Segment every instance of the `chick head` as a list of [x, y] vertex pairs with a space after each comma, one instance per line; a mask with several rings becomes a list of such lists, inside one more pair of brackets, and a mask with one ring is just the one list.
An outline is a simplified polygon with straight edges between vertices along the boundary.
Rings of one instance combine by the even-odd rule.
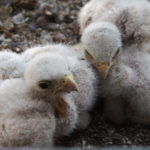
[[104, 79], [106, 78], [111, 67], [114, 63], [116, 60], [118, 55], [119, 55], [121, 48], [121, 40], [120, 33], [115, 25], [114, 25], [110, 23], [100, 23], [98, 22], [90, 24], [84, 31], [81, 40], [82, 41], [85, 53], [85, 54], [87, 58], [99, 72]]
[[68, 63], [66, 59], [62, 56], [52, 53], [48, 52], [41, 55], [39, 55], [29, 62], [25, 72], [25, 79], [28, 87], [33, 90], [36, 91], [41, 92], [45, 94], [57, 95], [58, 94], [66, 92], [68, 93], [72, 91], [77, 91], [77, 86], [75, 82], [74, 78], [72, 74]]

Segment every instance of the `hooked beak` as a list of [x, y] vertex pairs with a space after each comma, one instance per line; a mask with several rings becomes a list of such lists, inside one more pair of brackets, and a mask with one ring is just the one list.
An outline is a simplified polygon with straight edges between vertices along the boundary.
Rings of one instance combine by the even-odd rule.
[[64, 87], [65, 91], [69, 92], [74, 91], [78, 91], [78, 89], [74, 79], [72, 75], [70, 73], [68, 76], [67, 74], [64, 78], [63, 89]]
[[97, 63], [99, 64], [94, 64], [94, 65], [99, 72], [103, 79], [106, 79], [108, 75], [109, 71], [111, 67], [109, 64], [103, 63]]
[[70, 74], [68, 75], [66, 75], [63, 80], [63, 83], [60, 85], [61, 86], [53, 90], [53, 94], [55, 95], [60, 92], [64, 91], [69, 93], [73, 91], [78, 91], [78, 89], [74, 79], [72, 75]]
[[93, 57], [85, 48], [84, 52], [86, 57], [95, 67], [99, 72], [103, 79], [107, 79], [106, 78], [109, 72], [109, 70], [111, 66], [109, 64], [103, 63], [93, 63]]

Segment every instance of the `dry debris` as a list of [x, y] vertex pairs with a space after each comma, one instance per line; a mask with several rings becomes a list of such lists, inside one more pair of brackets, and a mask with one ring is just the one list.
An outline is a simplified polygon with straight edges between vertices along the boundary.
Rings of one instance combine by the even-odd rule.
[[78, 42], [79, 36], [79, 27], [76, 20], [77, 16], [77, 12], [78, 12], [80, 8], [87, 0], [83, 2], [80, 0], [24, 0], [1, 0], [0, 3], [0, 43], [1, 45], [0, 50], [6, 49], [10, 49], [17, 50], [17, 52], [23, 51], [24, 49], [33, 45], [40, 44], [48, 43], [53, 41], [56, 42], [63, 42], [73, 44]]

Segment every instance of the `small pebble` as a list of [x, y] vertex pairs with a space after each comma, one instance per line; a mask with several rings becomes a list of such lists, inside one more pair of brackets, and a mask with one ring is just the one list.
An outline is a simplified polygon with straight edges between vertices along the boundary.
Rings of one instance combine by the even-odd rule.
[[13, 22], [16, 24], [22, 24], [26, 22], [28, 20], [26, 19], [25, 19], [22, 13], [20, 13], [14, 16], [13, 17]]
[[59, 32], [57, 33], [53, 36], [53, 39], [56, 43], [56, 41], [59, 42], [65, 42], [66, 40], [66, 39], [65, 35]]

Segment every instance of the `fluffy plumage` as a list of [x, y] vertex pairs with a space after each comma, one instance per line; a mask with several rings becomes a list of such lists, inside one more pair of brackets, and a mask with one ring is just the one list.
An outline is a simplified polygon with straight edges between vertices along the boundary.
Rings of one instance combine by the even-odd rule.
[[[55, 56], [48, 54], [44, 54], [30, 61], [30, 63], [26, 66], [24, 78], [7, 80], [2, 83], [0, 87], [0, 98], [1, 105], [0, 116], [0, 134], [1, 132], [0, 141], [0, 146], [14, 146], [12, 147], [21, 146], [31, 146], [35, 147], [44, 146], [52, 146], [54, 136], [59, 136], [68, 134], [72, 131], [76, 124], [78, 115], [76, 111], [76, 105], [65, 94], [73, 90], [75, 84], [71, 75], [70, 74], [69, 68], [65, 61], [59, 56], [56, 58]], [[56, 68], [60, 68], [58, 72], [56, 72]], [[57, 63], [51, 64], [56, 61]], [[57, 126], [55, 125], [57, 121]], [[69, 73], [69, 77], [67, 76]]]
[[13, 78], [18, 78], [22, 77], [24, 72], [25, 66], [25, 62], [23, 58], [19, 55], [15, 53], [6, 51], [2, 51], [4, 52], [0, 52], [0, 79], [3, 80]]
[[[84, 54], [82, 45], [78, 45], [71, 48], [73, 49], [69, 50], [72, 51], [73, 57], [75, 53], [76, 54], [75, 56], [78, 61], [71, 69], [73, 73], [74, 77], [75, 80], [78, 86], [79, 93], [78, 94], [79, 99], [77, 99], [78, 105], [81, 110], [90, 110], [95, 102], [98, 95], [99, 85], [99, 79], [97, 77], [97, 72], [93, 69], [91, 65], [86, 59]], [[72, 58], [71, 60], [70, 58], [70, 64], [71, 62]]]
[[[25, 52], [21, 56], [27, 64], [26, 63], [25, 77], [24, 75], [25, 82], [24, 80], [25, 87], [29, 90], [31, 95], [33, 99], [41, 99], [45, 101], [45, 102], [49, 102], [54, 110], [56, 118], [56, 125], [55, 136], [67, 135], [72, 132], [74, 128], [85, 128], [89, 123], [89, 116], [87, 111], [90, 110], [95, 102], [97, 94], [97, 87], [98, 81], [95, 73], [89, 63], [85, 59], [83, 54], [79, 47], [77, 51], [70, 47], [62, 44], [53, 44], [51, 45], [41, 46], [29, 49]], [[77, 89], [78, 87], [79, 92], [74, 92], [70, 93], [67, 93]], [[21, 95], [20, 93], [17, 95]]]
[[[71, 54], [66, 53], [65, 55], [68, 55], [69, 61], [72, 65], [71, 70], [78, 87], [78, 92], [74, 93], [71, 93], [74, 98], [78, 109], [79, 115], [79, 117], [78, 128], [82, 128], [81, 129], [85, 128], [89, 125], [90, 121], [90, 117], [88, 113], [89, 110], [91, 110], [96, 101], [96, 98], [98, 94], [99, 79], [97, 78], [97, 74], [90, 64], [86, 59], [84, 54], [82, 50], [83, 49], [82, 45], [78, 45], [71, 48], [70, 46], [70, 52]], [[71, 62], [73, 61], [73, 57], [77, 61]], [[71, 55], [72, 53], [72, 57]]]
[[[125, 119], [135, 122], [146, 124], [150, 124], [150, 119], [149, 121], [150, 114], [149, 109], [150, 105], [149, 100], [150, 96], [149, 91], [150, 87], [149, 85], [150, 79], [148, 73], [149, 75], [150, 69], [149, 65], [150, 63], [150, 56], [149, 54], [145, 52], [141, 52], [140, 48], [134, 45], [130, 47], [125, 48], [130, 52], [124, 52], [120, 58], [120, 59], [117, 64], [112, 68], [112, 72], [106, 82], [105, 87], [104, 89], [108, 88], [107, 93], [109, 90], [110, 96], [114, 93], [116, 93], [115, 97], [112, 96], [108, 101], [107, 99], [106, 112], [109, 117], [110, 115], [112, 120], [118, 120], [117, 117], [119, 113], [122, 114], [122, 115], [123, 116], [119, 115], [121, 121], [124, 121], [121, 119], [127, 120]], [[113, 116], [109, 110], [110, 109], [114, 112], [115, 112], [114, 116]], [[109, 83], [109, 86], [107, 86], [107, 83]], [[114, 89], [110, 88], [114, 86]], [[119, 112], [118, 112], [115, 110], [119, 110]], [[122, 113], [120, 113], [121, 110]], [[116, 104], [117, 101], [117, 106]]]
[[133, 0], [132, 2], [129, 0], [123, 1], [125, 0], [90, 0], [81, 10], [79, 16], [79, 23], [81, 28], [81, 32], [83, 33], [85, 28], [90, 24], [96, 22], [105, 22], [114, 24], [119, 30], [121, 32], [123, 44], [128, 44], [128, 45], [132, 43], [140, 44], [143, 42], [148, 41], [150, 40], [150, 36], [149, 34], [150, 30], [149, 25], [150, 27], [150, 3], [146, 0]]
[[[150, 115], [149, 110], [149, 100], [150, 96], [149, 91], [150, 87], [149, 84], [150, 80], [149, 76], [150, 68], [150, 56], [146, 49], [142, 46], [134, 44], [130, 46], [126, 46], [121, 50], [114, 52], [114, 50], [106, 49], [105, 50], [98, 45], [101, 43], [101, 36], [97, 36], [97, 29], [93, 29], [93, 33], [92, 31], [88, 33], [89, 38], [85, 40], [82, 39], [83, 44], [85, 49], [88, 51], [87, 56], [88, 60], [98, 69], [101, 75], [101, 86], [100, 95], [104, 97], [105, 101], [105, 113], [106, 117], [113, 121], [114, 123], [118, 124], [122, 124], [126, 119], [134, 122], [138, 122], [146, 124], [150, 124], [149, 115]], [[95, 33], [95, 39], [93, 38]], [[85, 32], [86, 34], [86, 29]], [[96, 38], [96, 43], [95, 41]]]
[[53, 109], [49, 103], [38, 97], [35, 94], [31, 93], [30, 89], [28, 89], [23, 79], [11, 79], [3, 82], [0, 87], [0, 98], [1, 96], [0, 103], [1, 101], [0, 108], [0, 146], [3, 147], [8, 147], [29, 146], [37, 147], [42, 146], [52, 146], [53, 142], [53, 135], [55, 131], [55, 119]]
[[41, 45], [31, 48], [28, 49], [23, 53], [22, 54], [23, 59], [27, 62], [28, 62], [34, 58], [35, 57], [43, 53], [50, 52], [55, 53], [59, 53], [59, 55], [63, 55], [65, 58], [66, 54], [67, 56], [71, 55], [71, 56], [73, 55], [73, 51], [70, 51], [71, 47], [63, 44], [48, 44], [46, 45]]
[[84, 46], [84, 50], [87, 57], [92, 63], [99, 71], [104, 78], [106, 77], [110, 67], [113, 65], [115, 58], [119, 53], [121, 49], [121, 36], [116, 26], [110, 23], [105, 23], [99, 22], [101, 23], [94, 23], [90, 24], [84, 31], [81, 40]]
[[128, 53], [126, 52], [122, 58], [124, 62], [124, 64], [126, 63], [128, 74], [128, 76], [126, 80], [124, 82], [125, 89], [123, 93], [124, 93], [123, 97], [125, 98], [126, 105], [125, 110], [127, 114], [127, 119], [132, 121], [133, 122], [137, 122], [150, 125], [150, 102], [149, 103], [150, 95], [149, 91], [150, 87], [150, 79], [149, 75], [150, 69], [150, 54], [146, 52], [142, 52], [143, 49], [139, 48], [138, 46], [132, 45], [131, 47], [127, 47], [126, 50], [130, 52]]
[[[81, 28], [83, 32], [82, 39], [83, 46], [85, 50], [88, 60], [97, 68], [101, 75], [101, 88], [100, 95], [104, 97], [105, 101], [105, 116], [117, 124], [122, 124], [124, 121], [129, 120], [133, 122], [138, 122], [146, 124], [150, 124], [149, 101], [150, 96], [149, 91], [150, 87], [149, 84], [150, 80], [149, 76], [150, 68], [149, 42], [150, 38], [149, 30], [150, 8], [150, 4], [147, 0], [142, 1], [134, 0], [130, 3], [129, 1], [115, 0], [102, 0], [100, 1], [96, 0], [92, 0], [81, 10], [80, 17], [80, 22]], [[117, 49], [117, 46], [121, 45], [121, 39], [123, 42], [123, 46], [121, 49]], [[86, 25], [89, 16], [91, 17], [89, 25]], [[121, 37], [119, 42], [119, 33], [119, 29], [121, 32]], [[108, 32], [110, 34], [108, 37]]]
[[76, 108], [75, 102], [69, 94], [65, 94], [77, 89], [76, 84], [73, 78], [72, 72], [70, 71], [70, 67], [66, 59], [59, 55], [54, 55], [50, 53], [46, 52], [39, 55], [37, 56], [29, 62], [27, 69], [25, 73], [25, 78], [27, 86], [31, 89], [34, 94], [34, 91], [38, 91], [38, 95], [44, 97], [45, 100], [52, 104], [52, 105], [55, 110], [56, 115], [57, 119], [57, 125], [55, 135], [56, 136], [68, 135], [76, 126], [78, 115]]
[[[94, 104], [96, 100], [98, 84], [98, 80], [95, 72], [88, 61], [85, 59], [84, 54], [81, 47], [80, 46], [76, 47], [72, 47], [61, 44], [51, 44], [53, 45], [49, 45], [38, 47], [31, 49], [27, 50], [22, 56], [28, 61], [33, 58], [35, 57], [35, 58], [39, 56], [43, 53], [47, 55], [49, 53], [55, 57], [53, 58], [58, 58], [60, 54], [64, 60], [65, 61], [64, 66], [69, 64], [69, 67], [72, 74], [76, 83], [78, 88], [78, 92], [72, 92], [67, 96], [71, 97], [72, 101], [75, 101], [75, 105], [77, 106], [78, 112], [82, 119], [78, 119], [78, 126], [82, 127], [86, 127], [89, 123], [89, 119], [87, 111], [91, 109]], [[54, 60], [52, 64], [48, 66], [46, 63], [46, 66], [50, 67], [48, 68], [53, 67], [55, 72], [57, 73], [62, 68], [60, 67], [54, 67], [55, 65], [58, 61]]]

